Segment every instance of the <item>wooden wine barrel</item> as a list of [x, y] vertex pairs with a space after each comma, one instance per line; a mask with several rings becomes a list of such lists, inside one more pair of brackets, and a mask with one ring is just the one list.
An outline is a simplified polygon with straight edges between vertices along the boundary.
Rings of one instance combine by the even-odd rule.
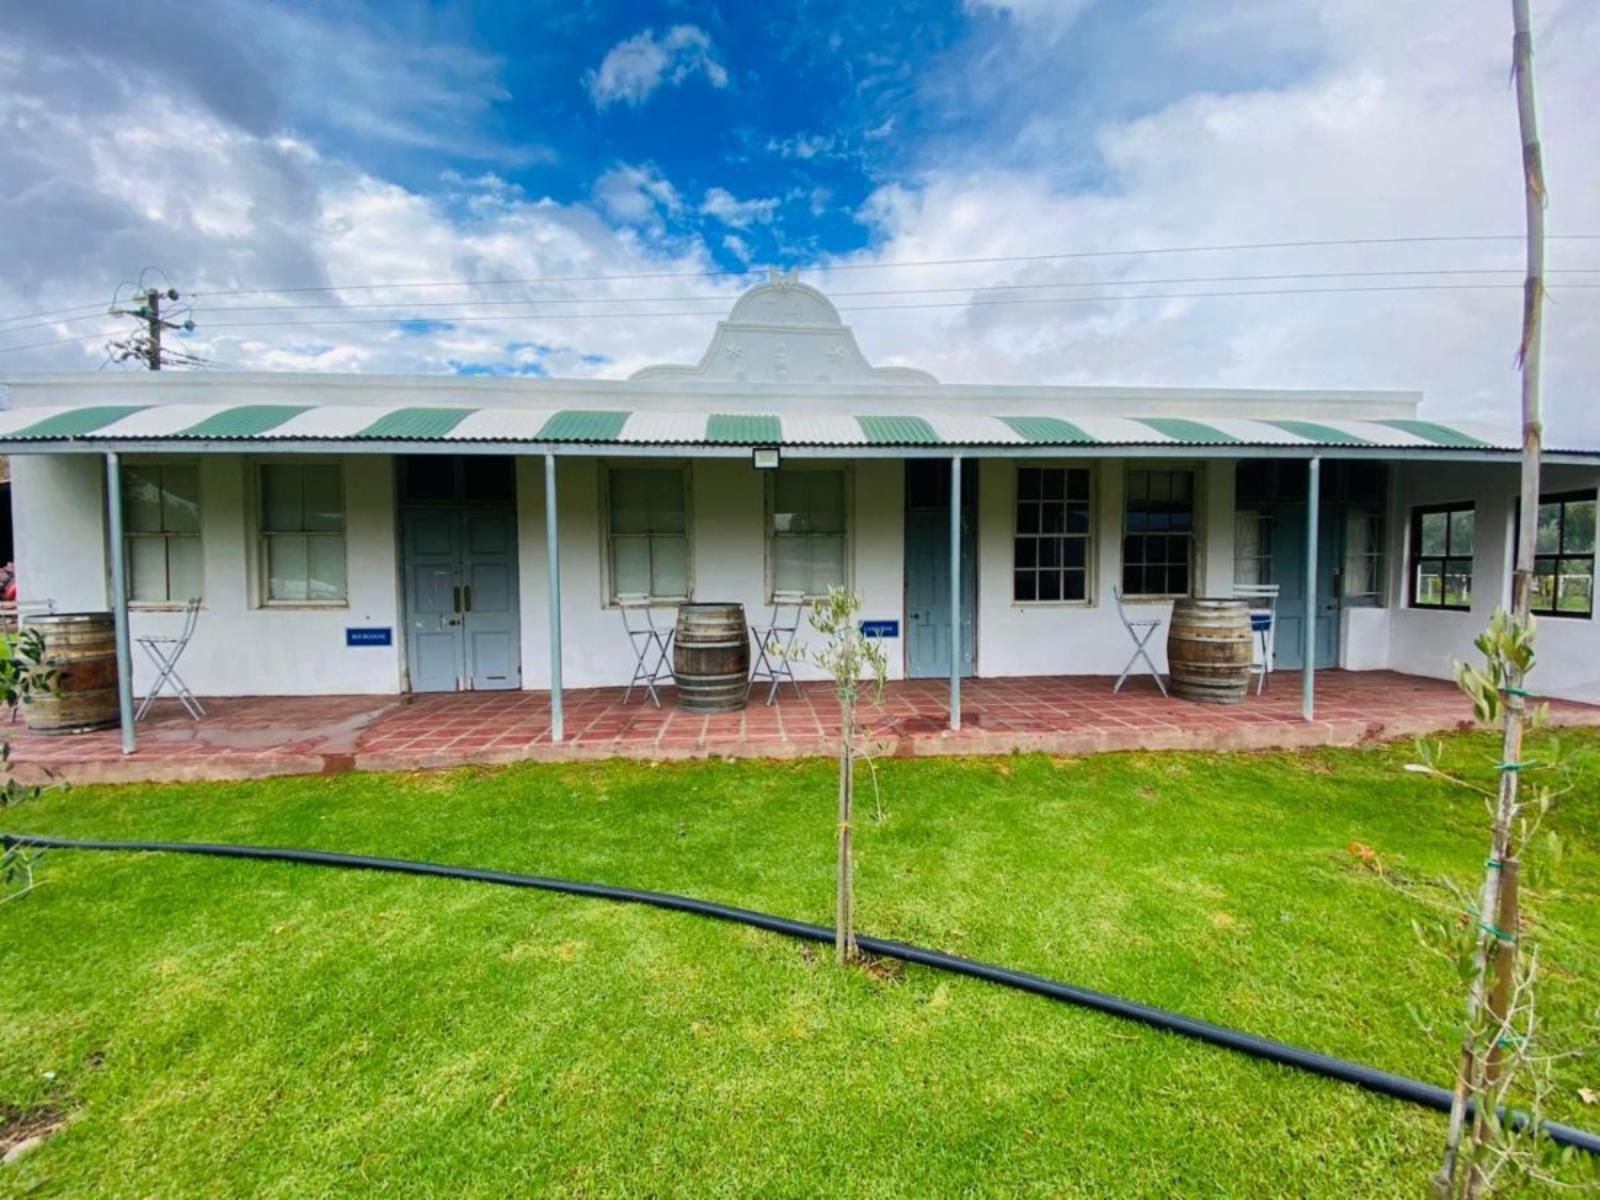
[[118, 674], [113, 616], [109, 612], [44, 614], [27, 620], [25, 627], [37, 629], [44, 638], [44, 660], [56, 670], [49, 692], [33, 694], [23, 707], [29, 730], [46, 734], [72, 734], [112, 728], [119, 724]]
[[673, 673], [675, 677], [679, 706], [690, 713], [734, 712], [745, 707], [749, 683], [750, 645], [743, 607], [737, 603], [692, 603], [679, 606], [672, 650]]
[[1175, 601], [1170, 625], [1167, 649], [1172, 694], [1198, 703], [1237, 704], [1243, 702], [1251, 675], [1252, 633], [1247, 600], [1191, 598]]

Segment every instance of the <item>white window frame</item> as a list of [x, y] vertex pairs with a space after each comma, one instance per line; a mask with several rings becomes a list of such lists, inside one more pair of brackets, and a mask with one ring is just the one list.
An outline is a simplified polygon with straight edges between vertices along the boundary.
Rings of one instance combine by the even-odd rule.
[[[119, 463], [119, 482], [123, 506], [122, 521], [124, 544], [122, 548], [127, 601], [130, 608], [139, 611], [182, 611], [186, 606], [188, 597], [177, 599], [170, 597], [164, 601], [135, 600], [132, 595], [133, 575], [129, 542], [135, 538], [157, 538], [167, 541], [176, 537], [196, 539], [200, 552], [200, 596], [203, 608], [206, 592], [205, 545], [205, 489], [201, 459], [188, 457], [140, 455], [125, 457]], [[195, 533], [145, 532], [130, 532], [127, 525], [127, 486], [120, 473], [130, 467], [193, 466], [196, 472], [196, 496], [200, 527]]]
[[[1076, 459], [1030, 459], [1016, 459], [1011, 475], [1011, 492], [1005, 548], [1008, 578], [1011, 582], [1010, 603], [1013, 608], [1086, 608], [1094, 606], [1098, 585], [1098, 561], [1100, 505], [1098, 464], [1094, 460]], [[1020, 502], [1020, 471], [1027, 468], [1046, 469], [1082, 470], [1088, 475], [1088, 530], [1084, 535], [1066, 534], [1061, 536], [1082, 537], [1085, 542], [1085, 596], [1081, 599], [1033, 600], [1018, 600], [1015, 593], [1017, 568], [1015, 564], [1016, 542], [1020, 535], [1017, 529], [1018, 506]]]
[[630, 458], [600, 460], [598, 474], [600, 508], [598, 526], [601, 567], [602, 608], [618, 608], [612, 546], [610, 491], [612, 472], [616, 470], [645, 469], [669, 469], [681, 471], [683, 480], [686, 566], [685, 570], [686, 594], [679, 596], [650, 596], [650, 603], [664, 606], [692, 602], [695, 589], [694, 479], [692, 461], [685, 459]]
[[[251, 558], [255, 577], [252, 590], [258, 608], [281, 610], [346, 610], [350, 608], [349, 500], [350, 496], [348, 464], [343, 457], [336, 455], [286, 455], [255, 458], [249, 464], [248, 521], [254, 548]], [[263, 472], [266, 467], [287, 465], [332, 465], [338, 469], [341, 506], [342, 526], [338, 534], [343, 546], [345, 565], [345, 597], [341, 600], [291, 600], [270, 598], [269, 540], [273, 535], [264, 530]], [[330, 533], [293, 534], [293, 536], [336, 536]]]
[[[850, 591], [854, 589], [855, 509], [854, 469], [851, 463], [826, 460], [803, 460], [781, 464], [777, 470], [763, 471], [764, 521], [764, 592], [767, 603], [772, 605], [776, 592], [777, 557], [776, 552], [777, 535], [774, 525], [776, 506], [776, 479], [779, 471], [836, 471], [842, 473], [844, 502], [844, 577], [843, 586]], [[813, 601], [823, 598], [823, 594], [807, 594], [807, 599]]]
[[1127, 523], [1129, 500], [1129, 475], [1136, 471], [1184, 472], [1192, 477], [1193, 526], [1190, 531], [1189, 590], [1179, 593], [1131, 593], [1123, 591], [1124, 599], [1140, 603], [1157, 603], [1203, 595], [1202, 581], [1205, 569], [1205, 531], [1207, 527], [1205, 497], [1207, 475], [1203, 463], [1194, 460], [1174, 459], [1125, 460], [1123, 464], [1121, 505], [1117, 530], [1117, 582], [1120, 587], [1125, 579]]

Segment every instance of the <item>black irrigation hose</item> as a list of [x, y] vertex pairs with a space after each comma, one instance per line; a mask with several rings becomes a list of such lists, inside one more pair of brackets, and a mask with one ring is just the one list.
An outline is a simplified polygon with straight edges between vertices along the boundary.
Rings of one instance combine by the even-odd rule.
[[[1292, 1067], [1441, 1112], [1448, 1112], [1453, 1098], [1448, 1089], [1044, 977], [881, 938], [859, 936], [858, 945], [867, 952], [991, 982], [1147, 1025], [1280, 1065]], [[0, 834], [0, 845], [51, 849], [183, 853], [225, 858], [287, 862], [463, 880], [627, 902], [739, 923], [805, 941], [833, 943], [832, 928], [679, 895], [508, 872], [362, 855], [242, 845], [144, 841], [77, 840], [43, 836]], [[1600, 1156], [1600, 1135], [1556, 1122], [1542, 1122], [1539, 1129], [1555, 1142]], [[1530, 1121], [1525, 1113], [1514, 1111], [1501, 1114], [1512, 1128], [1525, 1129]]]

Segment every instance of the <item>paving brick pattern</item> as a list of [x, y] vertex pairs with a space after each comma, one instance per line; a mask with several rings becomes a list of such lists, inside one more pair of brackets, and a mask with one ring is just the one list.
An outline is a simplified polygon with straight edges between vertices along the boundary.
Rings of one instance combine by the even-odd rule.
[[[242, 778], [364, 770], [406, 770], [525, 760], [658, 759], [722, 756], [787, 758], [828, 753], [839, 709], [828, 685], [808, 682], [769, 707], [756, 700], [743, 712], [706, 717], [681, 712], [670, 687], [662, 689], [660, 710], [636, 695], [625, 705], [621, 688], [581, 689], [566, 693], [566, 742], [550, 740], [547, 692], [484, 692], [429, 695], [208, 699], [206, 719], [192, 722], [174, 701], [160, 700], [139, 728], [139, 751], [125, 758], [116, 730], [68, 737], [42, 736], [12, 725], [13, 758], [19, 779], [79, 782]], [[1110, 678], [1075, 676], [968, 680], [963, 684], [962, 730], [947, 730], [948, 683], [939, 679], [891, 683], [879, 704], [864, 707], [862, 724], [883, 753], [896, 755], [997, 754], [1021, 751], [1074, 754], [1141, 749], [1241, 750], [1355, 744], [1469, 727], [1471, 707], [1449, 682], [1392, 673], [1328, 671], [1317, 675], [1317, 720], [1301, 720], [1299, 674], [1276, 673], [1265, 694], [1228, 708], [1163, 698], [1149, 678], [1132, 680], [1115, 696]], [[1551, 714], [1555, 723], [1600, 725], [1600, 707], [1554, 701]]]

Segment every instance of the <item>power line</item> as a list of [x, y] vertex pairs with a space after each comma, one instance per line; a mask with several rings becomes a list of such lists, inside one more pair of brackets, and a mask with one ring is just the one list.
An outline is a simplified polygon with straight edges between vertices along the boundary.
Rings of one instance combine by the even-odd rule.
[[[845, 306], [840, 312], [896, 311], [1001, 306], [1069, 304], [1156, 300], [1400, 292], [1492, 290], [1521, 290], [1520, 283], [1449, 284], [1430, 284], [1281, 289], [1244, 289], [1223, 291], [1125, 294], [1092, 296], [978, 300], [922, 303]], [[207, 329], [296, 328], [310, 331], [331, 326], [368, 325], [393, 326], [402, 322], [401, 318], [354, 318], [341, 320], [208, 322]], [[702, 310], [655, 312], [544, 313], [531, 315], [535, 320], [626, 320], [684, 318], [703, 319], [714, 314]], [[111, 330], [92, 334], [0, 348], [0, 353], [74, 344], [103, 336]], [[508, 320], [507, 314], [461, 316], [448, 318], [450, 324]], [[1562, 289], [1600, 289], [1600, 284], [1576, 283], [1561, 285]]]
[[[1209, 252], [1223, 252], [1344, 246], [1443, 243], [1474, 243], [1521, 240], [1522, 234], [1331, 239], [1161, 247], [1142, 249], [1092, 250], [1025, 255], [915, 260], [893, 262], [816, 264], [798, 269], [815, 274], [852, 270], [877, 270], [907, 268]], [[738, 270], [591, 274], [496, 280], [447, 280], [198, 291], [190, 294], [196, 298], [224, 296], [291, 294], [406, 288], [528, 286], [556, 282], [589, 282], [673, 278], [735, 278], [766, 273], [766, 268], [747, 268]], [[1600, 234], [1551, 235], [1553, 240], [1600, 241]]]
[[[1445, 235], [1331, 239], [1157, 247], [1132, 249], [1071, 251], [1045, 254], [914, 260], [870, 263], [819, 263], [797, 269], [810, 274], [856, 271], [1115, 257], [1135, 257], [1148, 255], [1381, 245], [1471, 243], [1521, 240], [1522, 234], [1498, 235]], [[765, 266], [735, 270], [611, 273], [488, 280], [448, 280], [239, 289], [213, 289], [188, 293], [192, 298], [257, 295], [279, 295], [388, 289], [455, 287], [474, 288], [540, 285], [561, 282], [594, 282], [675, 278], [739, 278], [766, 273]], [[1, 324], [102, 308], [99, 303], [86, 303], [58, 309], [0, 317]], [[1549, 240], [1600, 241], [1600, 233], [1584, 234], [1551, 234]]]
[[[1119, 279], [970, 285], [924, 288], [903, 288], [856, 290], [829, 290], [828, 298], [1024, 291], [1075, 288], [1358, 278], [1385, 278], [1418, 276], [1521, 275], [1520, 268], [1439, 269], [1324, 272]], [[229, 305], [210, 308], [206, 313], [336, 311], [372, 309], [418, 310], [446, 307], [465, 308], [588, 303], [727, 303], [727, 297], [720, 294], [693, 296], [571, 296], [542, 299], [528, 298], [417, 302], [406, 301], [275, 305]], [[1600, 267], [1550, 270], [1546, 274], [1600, 274]]]

